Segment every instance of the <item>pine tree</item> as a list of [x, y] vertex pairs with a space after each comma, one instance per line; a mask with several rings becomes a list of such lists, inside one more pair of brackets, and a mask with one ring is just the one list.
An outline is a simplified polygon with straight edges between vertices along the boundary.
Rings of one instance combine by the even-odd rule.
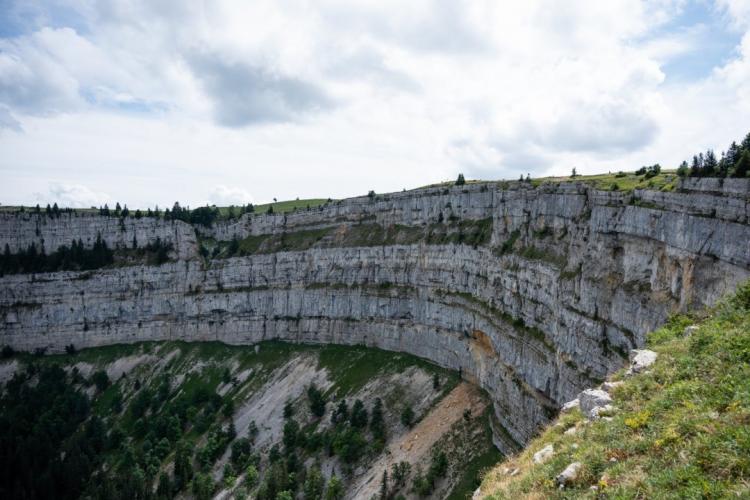
[[455, 185], [463, 185], [467, 182], [465, 182], [465, 178], [463, 173], [459, 173], [457, 179], [455, 183]]
[[736, 163], [732, 172], [732, 177], [741, 178], [745, 178], [749, 176], [750, 170], [750, 150], [744, 150], [738, 162]]
[[703, 169], [702, 174], [706, 177], [711, 177], [716, 175], [718, 167], [718, 163], [715, 155], [713, 150], [708, 149], [704, 158]]
[[387, 470], [384, 470], [383, 473], [381, 481], [379, 500], [388, 500], [388, 477]]
[[349, 420], [352, 427], [359, 428], [363, 428], [367, 425], [368, 417], [367, 412], [362, 401], [357, 399], [354, 404], [352, 408]]
[[370, 422], [370, 427], [374, 440], [382, 447], [385, 443], [386, 433], [384, 420], [382, 400], [380, 398], [376, 398], [372, 410]]
[[694, 155], [692, 161], [689, 174], [692, 177], [699, 177], [701, 173], [702, 167], [702, 166], [699, 160], [699, 157]]

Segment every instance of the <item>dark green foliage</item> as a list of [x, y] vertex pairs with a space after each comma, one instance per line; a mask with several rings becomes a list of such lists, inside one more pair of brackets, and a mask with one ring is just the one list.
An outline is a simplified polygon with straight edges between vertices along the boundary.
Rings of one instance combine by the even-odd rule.
[[324, 396], [322, 392], [313, 384], [308, 387], [307, 394], [311, 411], [313, 415], [319, 418], [323, 416], [325, 412], [326, 405], [326, 401]]
[[401, 461], [392, 465], [392, 469], [391, 476], [395, 488], [398, 489], [404, 486], [411, 472], [411, 464], [405, 461]]
[[447, 457], [443, 451], [434, 451], [432, 457], [430, 466], [426, 475], [423, 475], [421, 469], [417, 469], [413, 482], [413, 491], [420, 496], [428, 496], [433, 492], [436, 482], [446, 476], [448, 466]]
[[700, 153], [693, 157], [690, 167], [688, 168], [687, 162], [683, 162], [678, 169], [678, 175], [682, 176], [701, 177], [725, 177], [746, 178], [750, 172], [750, 132], [744, 139], [739, 146], [736, 142], [732, 142], [727, 151], [722, 153], [720, 161], [716, 157], [713, 151], [709, 149], [706, 153]]
[[114, 254], [98, 234], [96, 241], [91, 249], [86, 249], [81, 240], [73, 241], [70, 247], [63, 245], [54, 252], [48, 255], [45, 252], [44, 248], [38, 249], [33, 242], [26, 250], [15, 254], [11, 253], [7, 244], [0, 259], [0, 275], [5, 274], [49, 272], [64, 270], [85, 270], [101, 268], [112, 264], [114, 260]]
[[340, 480], [337, 476], [333, 475], [328, 482], [328, 483], [325, 495], [325, 500], [339, 500], [343, 498], [344, 494], [343, 487]]
[[193, 479], [191, 489], [197, 500], [209, 500], [212, 496], [215, 486], [209, 473], [198, 473]]
[[[0, 498], [78, 498], [82, 492], [88, 478], [98, 464], [105, 443], [103, 426], [99, 419], [90, 421], [83, 433], [74, 434], [79, 425], [89, 416], [90, 406], [88, 397], [73, 387], [64, 371], [55, 364], [37, 369], [30, 367], [24, 372], [16, 374], [6, 385], [0, 401]], [[27, 383], [34, 375], [39, 379], [33, 387]], [[60, 454], [64, 442], [66, 452], [64, 456]]]
[[238, 468], [242, 468], [246, 466], [252, 456], [252, 442], [247, 438], [239, 438], [232, 443], [231, 450], [231, 462]]
[[332, 412], [331, 421], [335, 424], [339, 424], [347, 421], [349, 417], [349, 413], [348, 408], [346, 401], [342, 399], [337, 406], [333, 413]]
[[91, 378], [92, 384], [93, 382], [99, 392], [104, 391], [110, 385], [110, 381], [108, 376], [106, 372], [102, 370], [99, 370], [94, 373]]
[[401, 423], [405, 426], [410, 428], [413, 424], [415, 415], [413, 410], [410, 406], [406, 406], [402, 411], [400, 417]]
[[303, 489], [304, 499], [307, 500], [321, 500], [325, 486], [325, 482], [319, 467], [316, 465], [309, 470], [306, 477]]
[[388, 477], [387, 470], [384, 470], [382, 475], [380, 488], [379, 495], [379, 500], [388, 500], [389, 496]]
[[459, 173], [457, 179], [455, 183], [455, 185], [459, 185], [457, 186], [463, 185], [466, 183], [464, 175], [461, 173]]
[[169, 476], [166, 473], [162, 472], [159, 477], [159, 480], [156, 492], [156, 496], [161, 499], [167, 499], [172, 498], [174, 488]]
[[184, 489], [189, 483], [193, 476], [193, 469], [191, 465], [190, 451], [186, 443], [179, 443], [175, 456], [174, 466], [175, 490], [180, 491]]
[[634, 173], [638, 176], [643, 175], [646, 179], [650, 179], [660, 174], [661, 170], [661, 167], [658, 163], [651, 166], [644, 166], [639, 169]]
[[289, 419], [285, 424], [283, 430], [283, 443], [285, 447], [285, 451], [288, 453], [294, 450], [297, 444], [299, 432], [299, 424], [293, 419]]
[[285, 403], [283, 411], [283, 419], [287, 419], [291, 418], [294, 414], [294, 408], [292, 402], [288, 399]]
[[386, 432], [383, 411], [383, 406], [381, 398], [376, 398], [372, 410], [370, 422], [370, 428], [374, 441], [375, 449], [381, 449], [384, 447], [386, 439]]
[[368, 417], [367, 412], [362, 401], [357, 399], [352, 407], [350, 416], [349, 420], [352, 427], [357, 428], [363, 428], [367, 426]]
[[219, 218], [220, 214], [219, 210], [216, 206], [208, 207], [210, 206], [201, 207], [191, 210], [188, 208], [181, 207], [179, 203], [175, 202], [171, 211], [166, 210], [164, 216], [164, 220], [178, 220], [192, 224], [198, 224], [206, 226], [211, 226], [215, 220]]
[[211, 427], [206, 444], [196, 452], [196, 460], [203, 470], [208, 470], [222, 454], [228, 445], [235, 437], [236, 433], [232, 421], [229, 425], [223, 428], [217, 424]]
[[334, 453], [340, 457], [345, 464], [353, 464], [357, 462], [364, 452], [367, 446], [367, 442], [359, 430], [351, 427], [346, 427], [335, 434], [332, 445]]

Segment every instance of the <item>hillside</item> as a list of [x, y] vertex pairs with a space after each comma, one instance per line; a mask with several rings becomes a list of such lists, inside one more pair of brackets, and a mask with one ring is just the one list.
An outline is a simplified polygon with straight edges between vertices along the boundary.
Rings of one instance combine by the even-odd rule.
[[[750, 317], [750, 286], [750, 282], [704, 316], [677, 316], [648, 336], [647, 343], [659, 356], [647, 372], [628, 377], [623, 369], [612, 376], [610, 390], [613, 408], [600, 419], [591, 422], [578, 408], [562, 415], [519, 454], [498, 465], [485, 478], [476, 498], [500, 499], [575, 498], [750, 498]], [[573, 463], [581, 464], [577, 471], [561, 488], [558, 476]]]
[[477, 470], [500, 459], [491, 441], [489, 401], [481, 391], [458, 379], [457, 375], [410, 356], [357, 347], [315, 347], [266, 342], [254, 346], [232, 347], [216, 343], [194, 344], [171, 342], [88, 349], [77, 353], [42, 357], [14, 356], [0, 363], [0, 374], [5, 383], [0, 401], [1, 498], [170, 498], [174, 496], [277, 499], [283, 490], [313, 498], [368, 498], [381, 492], [385, 470], [387, 491], [412, 498], [415, 490], [445, 498], [465, 498], [477, 485]]

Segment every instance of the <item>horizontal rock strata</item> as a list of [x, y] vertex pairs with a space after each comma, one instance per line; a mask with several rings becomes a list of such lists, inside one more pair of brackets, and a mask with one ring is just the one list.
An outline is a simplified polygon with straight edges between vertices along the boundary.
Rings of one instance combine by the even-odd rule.
[[[720, 186], [708, 179], [704, 188], [693, 179], [676, 191], [603, 192], [575, 183], [543, 185], [535, 188], [523, 183], [487, 183], [433, 188], [332, 202], [325, 206], [283, 215], [244, 215], [237, 221], [196, 228], [184, 223], [147, 218], [123, 220], [92, 215], [0, 214], [0, 245], [18, 251], [33, 242], [50, 250], [79, 238], [89, 247], [99, 234], [111, 247], [128, 246], [135, 236], [140, 245], [160, 239], [174, 244], [173, 261], [159, 266], [140, 265], [88, 271], [3, 276], [0, 280], [0, 341], [17, 349], [59, 351], [71, 343], [78, 348], [125, 342], [172, 339], [218, 340], [239, 345], [272, 338], [298, 342], [359, 344], [412, 353], [457, 370], [486, 389], [493, 397], [500, 425], [498, 443], [507, 450], [522, 444], [566, 402], [627, 362], [627, 352], [643, 344], [645, 333], [662, 323], [673, 312], [712, 303], [750, 275], [750, 235], [747, 181], [733, 179]], [[201, 241], [281, 235], [293, 242], [295, 233], [330, 228], [310, 247], [205, 261], [198, 252]], [[461, 243], [466, 222], [487, 221], [489, 232], [479, 245]], [[390, 230], [377, 244], [345, 237], [366, 224]], [[450, 243], [430, 244], [430, 233], [441, 230], [455, 234]], [[404, 243], [387, 235], [396, 233], [413, 235]]]

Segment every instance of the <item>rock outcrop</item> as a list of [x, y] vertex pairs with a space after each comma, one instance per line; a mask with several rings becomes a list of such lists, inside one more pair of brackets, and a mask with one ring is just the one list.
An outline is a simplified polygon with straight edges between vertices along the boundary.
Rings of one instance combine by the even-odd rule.
[[[174, 261], [158, 266], [132, 266], [89, 271], [7, 276], [0, 278], [0, 341], [17, 349], [59, 351], [71, 343], [78, 348], [124, 342], [167, 339], [218, 340], [239, 345], [274, 338], [297, 342], [360, 344], [412, 353], [457, 370], [489, 391], [494, 400], [499, 423], [498, 444], [507, 450], [522, 444], [566, 402], [626, 363], [629, 351], [642, 345], [646, 333], [683, 308], [710, 304], [750, 276], [750, 189], [746, 180], [726, 180], [722, 186], [690, 180], [674, 192], [638, 191], [631, 193], [598, 191], [579, 183], [548, 184], [534, 188], [524, 183], [484, 183], [426, 189], [345, 200], [285, 215], [244, 215], [238, 220], [206, 228], [148, 218], [123, 220], [90, 215], [3, 214], [0, 218], [0, 244], [15, 252], [33, 242], [50, 250], [79, 238], [88, 245], [100, 234], [113, 248], [160, 239], [174, 244]], [[280, 236], [291, 251], [259, 253], [224, 259], [203, 260], [198, 252], [202, 239], [258, 238], [264, 235]], [[321, 234], [313, 245], [294, 251], [295, 236], [314, 230]], [[465, 237], [469, 228], [488, 230], [467, 243]], [[383, 233], [377, 243], [351, 234]]]

